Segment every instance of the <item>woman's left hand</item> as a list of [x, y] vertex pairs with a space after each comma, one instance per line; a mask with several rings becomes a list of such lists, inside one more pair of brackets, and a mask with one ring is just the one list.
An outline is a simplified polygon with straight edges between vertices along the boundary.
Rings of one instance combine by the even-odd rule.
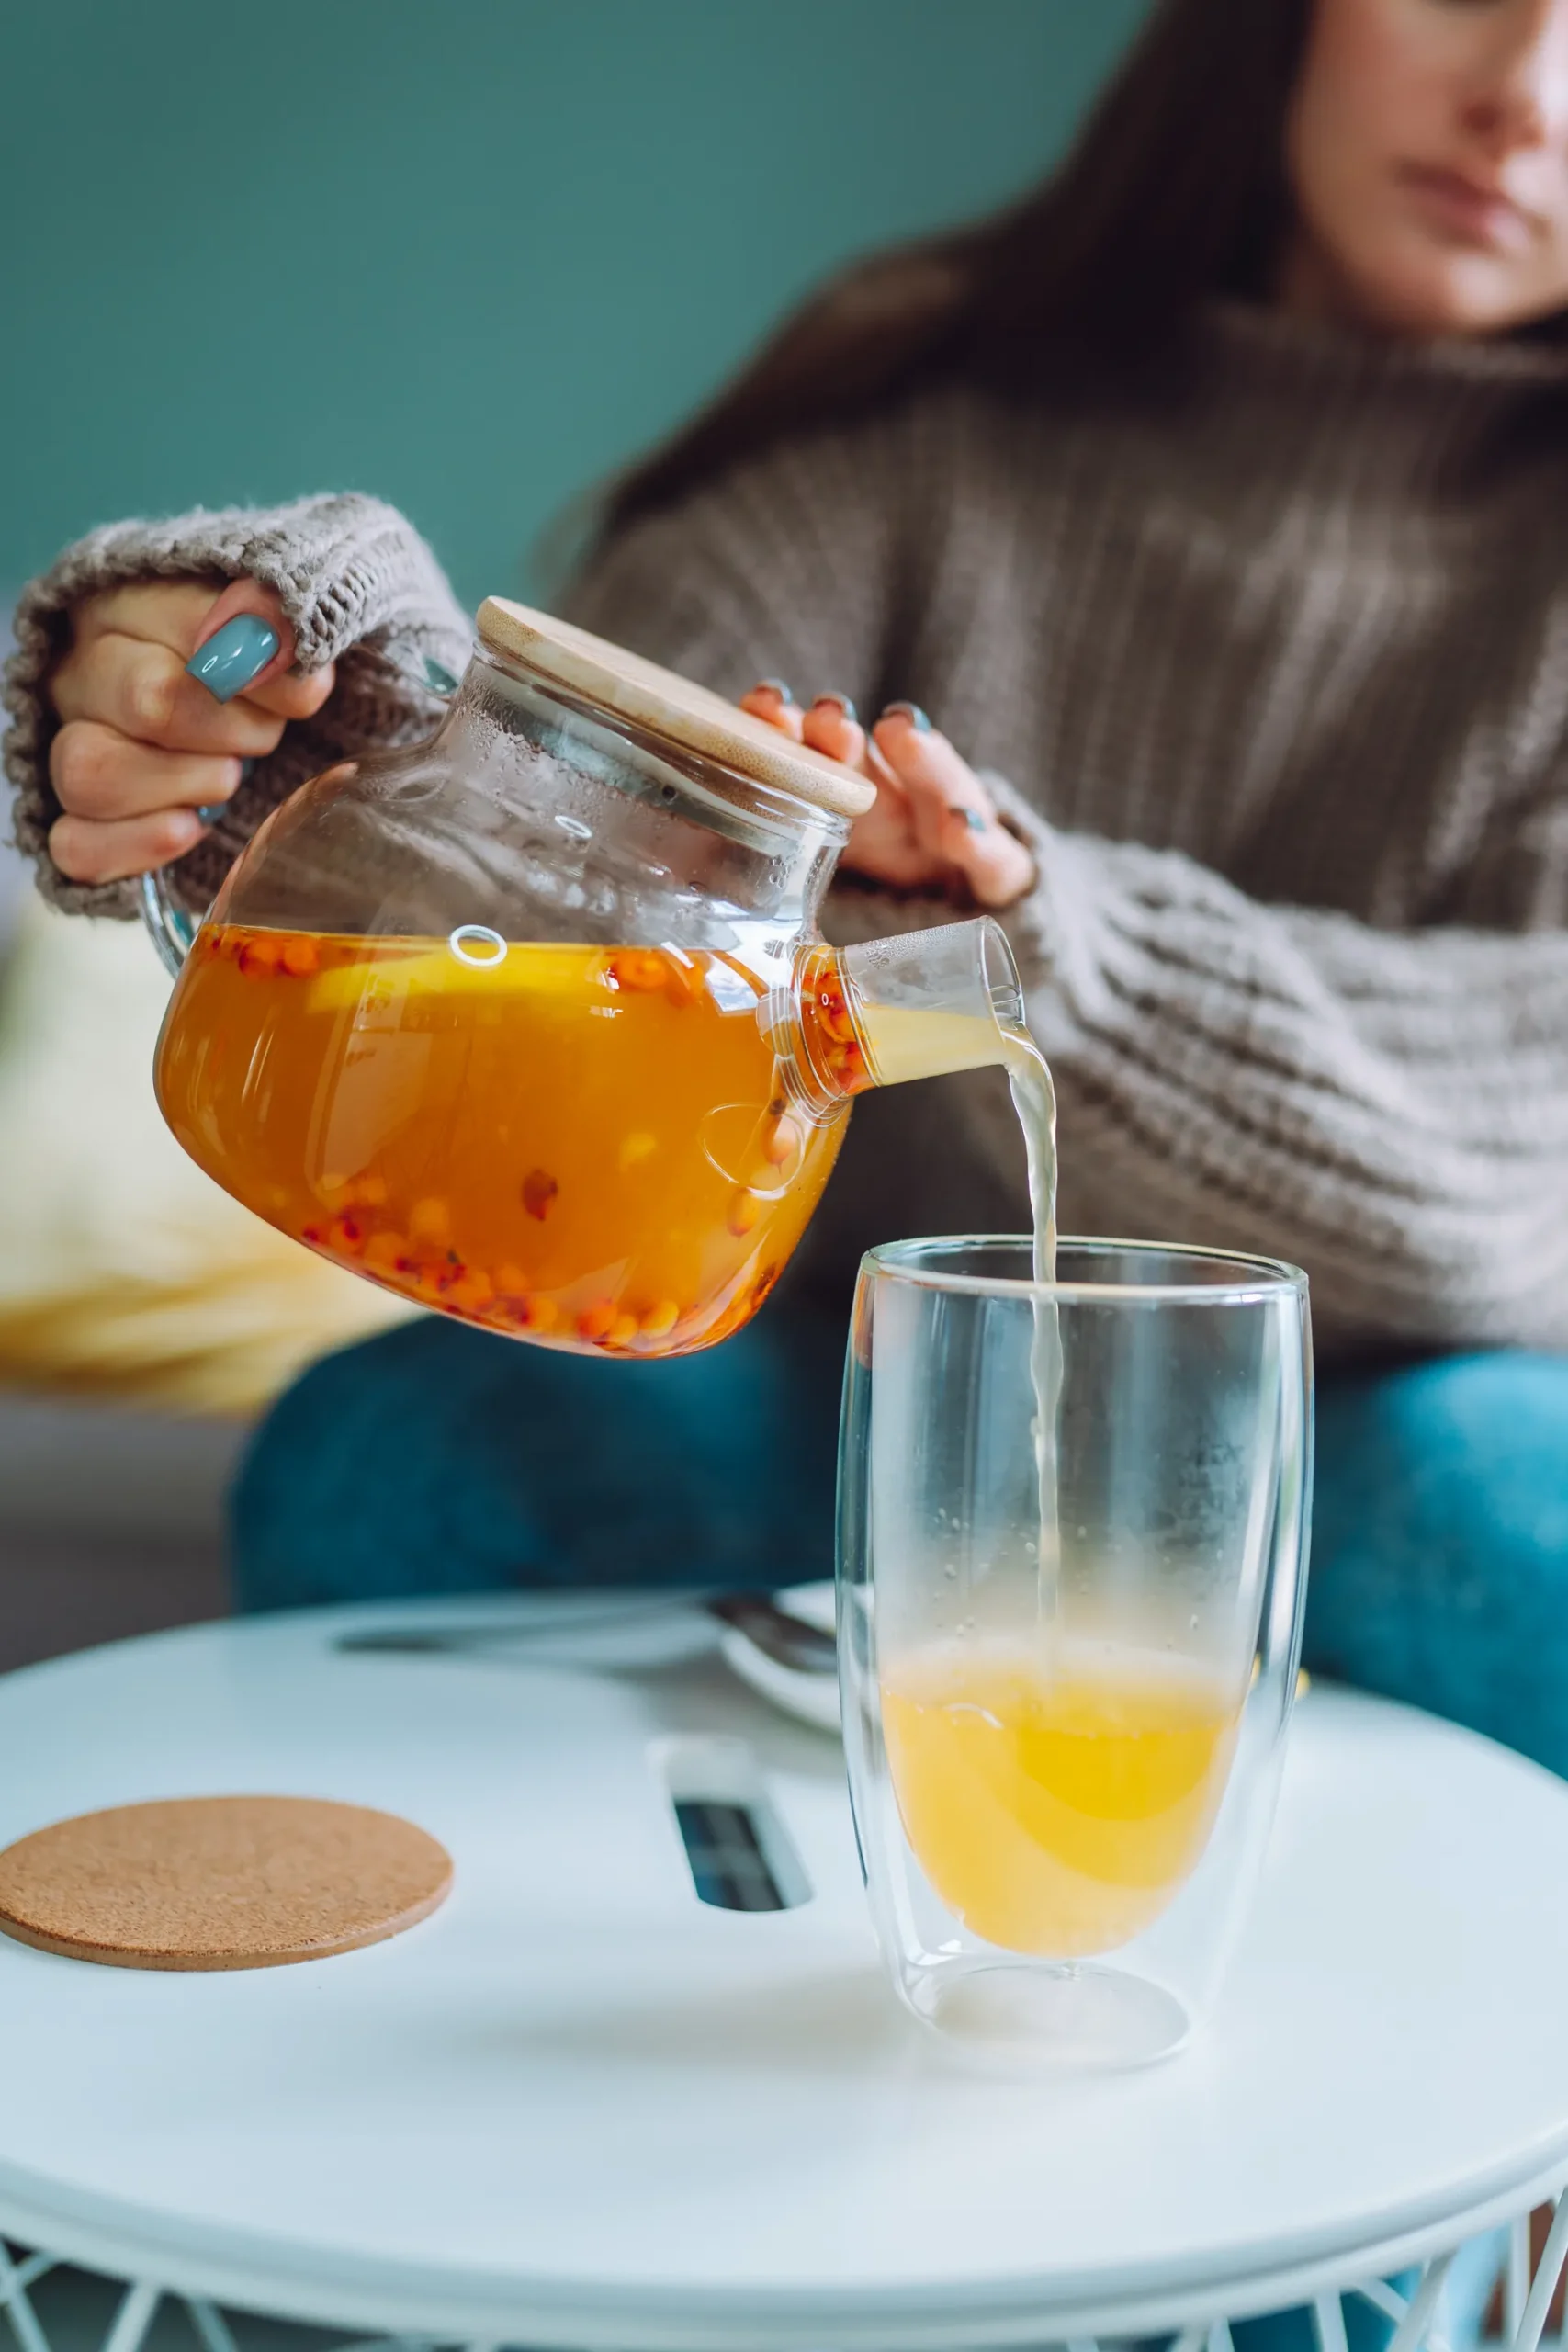
[[914, 705], [890, 704], [867, 734], [847, 697], [827, 694], [803, 709], [781, 683], [769, 680], [744, 695], [741, 707], [804, 744], [854, 769], [876, 784], [877, 804], [853, 826], [840, 866], [897, 888], [946, 890], [991, 910], [1010, 906], [1032, 890], [1037, 878], [1031, 852], [998, 818], [994, 804], [976, 775]]

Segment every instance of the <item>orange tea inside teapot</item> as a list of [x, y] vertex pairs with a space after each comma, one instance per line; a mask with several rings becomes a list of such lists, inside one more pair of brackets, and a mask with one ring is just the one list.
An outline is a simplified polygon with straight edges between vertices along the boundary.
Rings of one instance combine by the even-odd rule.
[[635, 1353], [683, 1351], [720, 1340], [754, 1313], [794, 1250], [832, 1167], [844, 1125], [793, 1110], [757, 1014], [767, 984], [733, 956], [555, 944], [341, 938], [218, 925], [200, 934], [157, 1071], [161, 1102], [176, 1137], [223, 1186], [303, 1242], [412, 1297], [507, 1333]]

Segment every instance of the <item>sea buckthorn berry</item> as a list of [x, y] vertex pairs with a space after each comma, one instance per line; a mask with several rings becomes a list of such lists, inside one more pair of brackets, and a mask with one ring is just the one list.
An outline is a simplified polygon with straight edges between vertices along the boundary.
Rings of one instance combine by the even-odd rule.
[[610, 974], [621, 989], [633, 992], [654, 992], [665, 988], [671, 968], [666, 958], [656, 950], [629, 949], [617, 952], [611, 961]]
[[312, 973], [317, 969], [319, 962], [318, 949], [313, 942], [302, 937], [294, 937], [286, 941], [281, 948], [279, 959], [284, 970], [292, 976], [300, 977]]
[[785, 1113], [772, 1117], [764, 1126], [761, 1141], [762, 1150], [767, 1159], [776, 1167], [782, 1167], [800, 1151], [802, 1143], [801, 1130], [798, 1122]]
[[364, 1175], [354, 1182], [351, 1190], [351, 1198], [356, 1205], [374, 1208], [383, 1207], [387, 1204], [389, 1189], [386, 1182], [380, 1175]]
[[281, 960], [284, 943], [276, 936], [264, 933], [252, 933], [246, 939], [240, 951], [239, 961], [242, 971], [264, 975], [276, 968]]
[[728, 1229], [734, 1237], [742, 1238], [753, 1230], [762, 1216], [764, 1204], [754, 1193], [739, 1190], [731, 1198], [727, 1216]]
[[615, 1310], [610, 1301], [599, 1300], [578, 1313], [576, 1324], [578, 1335], [584, 1340], [596, 1342], [604, 1340], [616, 1318]]
[[536, 1168], [529, 1172], [524, 1181], [521, 1190], [523, 1204], [527, 1214], [541, 1222], [546, 1218], [559, 1189], [557, 1180], [545, 1170]]
[[637, 1337], [639, 1329], [638, 1320], [635, 1315], [622, 1314], [616, 1317], [604, 1336], [607, 1344], [626, 1346]]
[[364, 1247], [367, 1237], [367, 1229], [362, 1220], [351, 1213], [339, 1215], [333, 1219], [327, 1229], [327, 1245], [343, 1255], [357, 1255]]
[[398, 1269], [407, 1253], [408, 1244], [404, 1236], [391, 1229], [383, 1229], [371, 1234], [364, 1248], [364, 1262], [367, 1268], [389, 1272]]
[[640, 1320], [640, 1333], [645, 1338], [656, 1340], [663, 1340], [672, 1332], [679, 1318], [679, 1307], [674, 1300], [663, 1300], [643, 1315]]
[[618, 1149], [618, 1164], [623, 1174], [643, 1163], [658, 1151], [658, 1140], [654, 1135], [646, 1131], [634, 1131], [623, 1138]]
[[450, 1238], [450, 1213], [446, 1203], [440, 1198], [428, 1197], [416, 1202], [411, 1213], [409, 1222], [410, 1238], [415, 1244], [428, 1248], [446, 1248]]
[[496, 1268], [493, 1277], [497, 1292], [502, 1296], [517, 1301], [525, 1301], [528, 1293], [528, 1277], [523, 1270], [509, 1262], [504, 1262]]
[[478, 1313], [489, 1306], [494, 1295], [493, 1286], [490, 1277], [481, 1268], [468, 1268], [446, 1288], [446, 1296], [448, 1304], [464, 1312]]
[[543, 1335], [555, 1329], [559, 1320], [559, 1311], [553, 1298], [536, 1295], [520, 1301], [518, 1318], [525, 1329]]

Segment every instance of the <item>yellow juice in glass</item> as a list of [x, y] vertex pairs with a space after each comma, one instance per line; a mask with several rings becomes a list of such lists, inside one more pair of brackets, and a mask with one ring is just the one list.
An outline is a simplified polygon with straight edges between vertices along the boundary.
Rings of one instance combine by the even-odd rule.
[[1154, 1922], [1189, 1878], [1207, 1846], [1234, 1758], [1242, 1702], [1196, 1671], [1157, 1657], [1086, 1644], [1053, 1651], [1050, 1659], [999, 1642], [963, 1655], [926, 1653], [888, 1669], [882, 1679], [882, 1716], [889, 1769], [906, 1835], [933, 1889], [966, 1928], [991, 1943], [1020, 1952], [1073, 1960], [1126, 1944]]

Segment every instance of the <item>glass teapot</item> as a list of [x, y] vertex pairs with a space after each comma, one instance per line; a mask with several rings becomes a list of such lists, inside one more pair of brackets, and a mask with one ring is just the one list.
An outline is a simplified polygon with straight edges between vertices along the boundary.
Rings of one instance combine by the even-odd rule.
[[1023, 1016], [1018, 974], [1001, 929], [983, 918], [836, 953], [819, 939], [818, 909], [852, 819], [872, 804], [873, 786], [696, 685], [559, 621], [493, 598], [481, 606], [475, 655], [432, 741], [331, 769], [299, 789], [257, 831], [198, 929], [174, 906], [167, 875], [149, 877], [143, 906], [177, 979], [156, 1054], [157, 1099], [175, 1136], [216, 1182], [271, 1224], [359, 1275], [482, 1328], [557, 1346], [635, 1358], [680, 1354], [721, 1341], [755, 1314], [795, 1249], [833, 1166], [854, 1094], [873, 1085], [1008, 1060]]

